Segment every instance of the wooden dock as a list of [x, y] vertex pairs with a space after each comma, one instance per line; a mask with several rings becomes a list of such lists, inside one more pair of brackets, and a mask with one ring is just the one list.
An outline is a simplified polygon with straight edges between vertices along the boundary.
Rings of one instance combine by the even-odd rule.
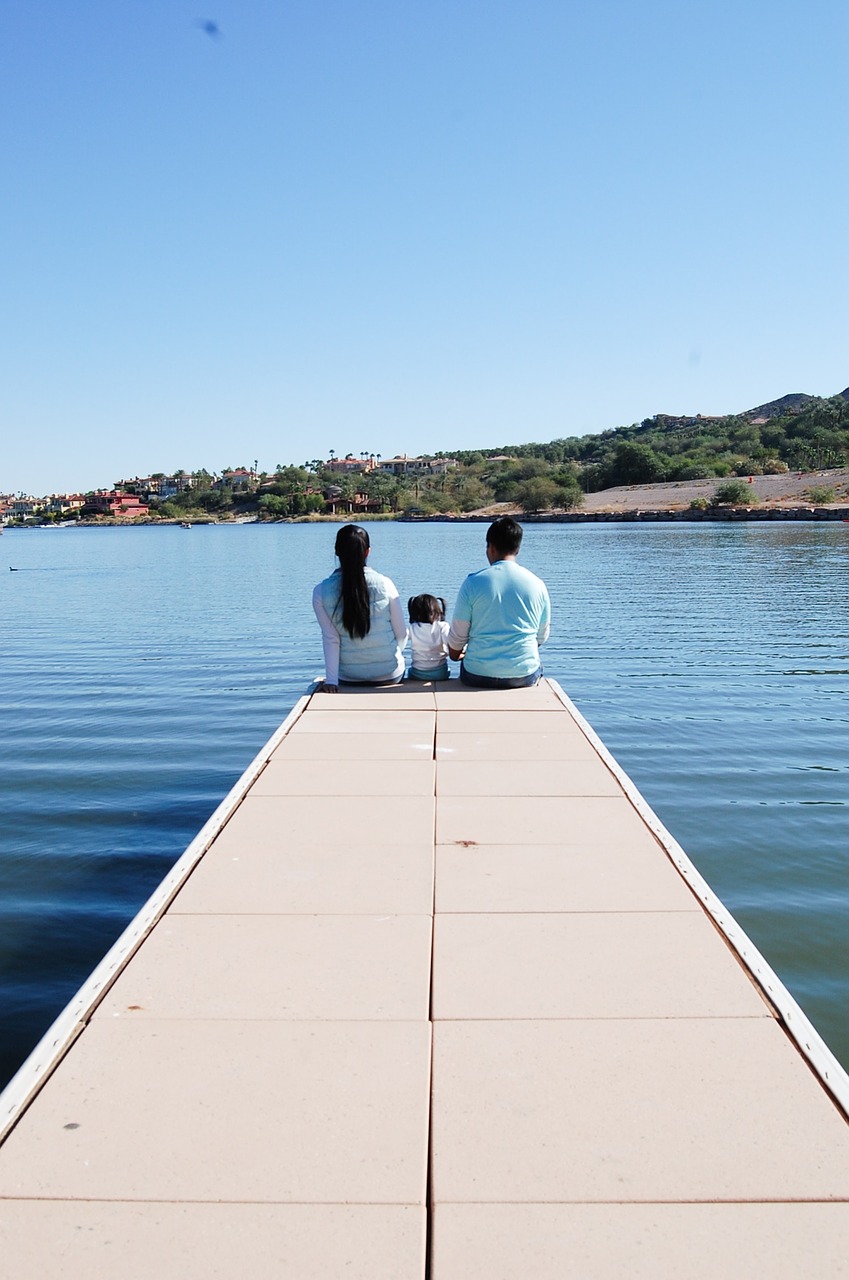
[[468, 691], [452, 683], [306, 698], [298, 705], [0, 1098], [0, 1252], [4, 1274], [19, 1280], [81, 1277], [347, 1280], [660, 1280], [826, 1277], [849, 1274], [849, 1080], [786, 991], [556, 684], [503, 693]]

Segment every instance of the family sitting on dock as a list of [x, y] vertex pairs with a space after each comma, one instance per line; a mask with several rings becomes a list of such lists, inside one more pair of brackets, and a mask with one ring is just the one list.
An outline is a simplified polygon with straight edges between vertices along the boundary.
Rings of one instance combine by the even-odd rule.
[[[549, 636], [550, 602], [547, 588], [541, 579], [516, 562], [524, 530], [511, 517], [502, 517], [491, 523], [486, 536], [487, 568], [468, 575], [459, 591], [450, 626], [445, 619], [445, 600], [430, 594], [415, 595], [408, 601], [409, 627], [403, 615], [399, 594], [392, 580], [367, 566], [371, 543], [365, 528], [348, 524], [338, 531], [334, 548], [340, 566], [313, 590], [313, 607], [322, 632], [325, 664], [324, 692], [337, 693], [340, 686], [377, 686], [397, 684], [405, 678], [422, 681], [444, 680], [449, 677], [448, 659], [460, 662], [460, 681], [467, 686], [488, 689], [519, 688], [536, 684], [542, 675], [539, 647]], [[407, 673], [403, 651], [409, 640], [413, 663]]]

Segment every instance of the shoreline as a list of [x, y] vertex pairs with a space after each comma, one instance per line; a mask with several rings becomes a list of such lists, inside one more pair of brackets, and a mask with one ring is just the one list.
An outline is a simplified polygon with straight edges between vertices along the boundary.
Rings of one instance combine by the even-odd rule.
[[[248, 525], [280, 525], [369, 523], [444, 524], [480, 523], [488, 524], [499, 515], [511, 515], [523, 524], [671, 523], [812, 522], [849, 522], [849, 503], [822, 507], [721, 507], [713, 509], [633, 508], [594, 511], [578, 510], [529, 513], [516, 510], [493, 513], [437, 513], [426, 515], [384, 515], [376, 517], [367, 513], [303, 517], [256, 518], [192, 521], [190, 526], [224, 528]], [[108, 520], [77, 521], [61, 524], [5, 526], [0, 532], [62, 531], [72, 529], [184, 528], [186, 522], [171, 520], [139, 520], [132, 521]]]
[[[849, 505], [842, 506], [785, 508], [777, 507], [722, 507], [711, 510], [669, 509], [644, 509], [638, 508], [615, 511], [575, 511], [535, 513], [507, 512], [520, 520], [522, 524], [547, 523], [677, 523], [782, 521], [787, 522], [805, 521], [814, 522], [828, 521], [849, 523]], [[404, 523], [459, 523], [466, 522], [489, 523], [495, 517], [490, 514], [464, 514], [399, 517]]]
[[[205, 515], [197, 519], [186, 516], [168, 518], [142, 517], [131, 521], [105, 517], [38, 525], [4, 525], [4, 530], [81, 528], [233, 526], [242, 524], [367, 523], [392, 522], [417, 523], [486, 523], [501, 515], [511, 515], [525, 523], [592, 523], [798, 521], [849, 521], [849, 467], [808, 472], [749, 477], [751, 502], [734, 506], [693, 508], [693, 500], [710, 502], [720, 482], [716, 478], [621, 486], [586, 494], [579, 508], [524, 513], [514, 502], [491, 503], [470, 512], [448, 512], [421, 514], [353, 512], [267, 517], [252, 511], [221, 518]], [[817, 504], [808, 494], [817, 487], [830, 489], [835, 501]]]

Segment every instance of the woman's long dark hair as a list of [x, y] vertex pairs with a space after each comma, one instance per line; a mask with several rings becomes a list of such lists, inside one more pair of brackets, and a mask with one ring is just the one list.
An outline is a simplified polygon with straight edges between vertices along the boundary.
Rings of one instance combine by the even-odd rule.
[[352, 638], [364, 638], [370, 630], [370, 613], [368, 588], [364, 571], [370, 544], [367, 532], [361, 527], [354, 525], [346, 525], [339, 530], [335, 543], [335, 553], [339, 560], [341, 569], [341, 589], [342, 625]]

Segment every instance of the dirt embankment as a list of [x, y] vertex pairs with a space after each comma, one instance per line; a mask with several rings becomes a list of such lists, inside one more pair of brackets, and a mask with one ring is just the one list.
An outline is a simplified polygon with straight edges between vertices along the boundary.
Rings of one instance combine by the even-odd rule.
[[[629, 511], [674, 511], [686, 509], [694, 499], [703, 498], [710, 500], [723, 480], [715, 479], [680, 481], [646, 485], [623, 486], [585, 495], [580, 511], [587, 513], [613, 513]], [[775, 475], [753, 476], [750, 490], [759, 507], [794, 508], [809, 505], [830, 505], [821, 503], [813, 504], [807, 492], [812, 488], [831, 488], [834, 492], [836, 506], [849, 506], [849, 467], [821, 471]]]

